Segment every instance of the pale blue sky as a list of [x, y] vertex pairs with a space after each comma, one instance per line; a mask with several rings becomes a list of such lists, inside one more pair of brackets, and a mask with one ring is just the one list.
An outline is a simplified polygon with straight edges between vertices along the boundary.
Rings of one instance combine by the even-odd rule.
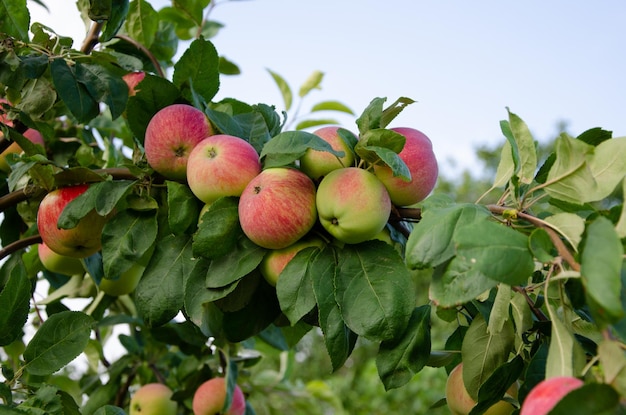
[[[430, 137], [443, 168], [453, 172], [446, 160], [455, 158], [461, 166], [473, 166], [475, 145], [503, 141], [498, 122], [507, 117], [506, 106], [523, 118], [539, 140], [556, 135], [556, 124], [566, 120], [570, 132], [577, 134], [588, 128], [600, 126], [613, 131], [617, 137], [626, 134], [626, 2], [620, 0], [598, 1], [569, 0], [508, 2], [502, 1], [448, 1], [396, 0], [351, 2], [335, 0], [252, 0], [223, 2], [213, 10], [211, 18], [224, 24], [225, 28], [212, 40], [219, 52], [240, 66], [243, 75], [223, 78], [219, 98], [231, 96], [250, 103], [264, 102], [282, 108], [282, 100], [266, 68], [279, 72], [295, 90], [314, 69], [326, 73], [322, 91], [315, 91], [303, 104], [304, 110], [320, 100], [339, 99], [359, 114], [374, 97], [387, 97], [389, 104], [402, 95], [419, 101], [408, 107], [391, 126], [410, 126], [421, 130]], [[82, 38], [84, 30], [71, 0], [47, 1], [58, 21], [44, 12], [35, 14], [31, 20], [44, 22], [60, 33]], [[356, 130], [351, 118], [340, 118], [345, 128]], [[157, 9], [169, 2], [161, 0], [152, 2]]]

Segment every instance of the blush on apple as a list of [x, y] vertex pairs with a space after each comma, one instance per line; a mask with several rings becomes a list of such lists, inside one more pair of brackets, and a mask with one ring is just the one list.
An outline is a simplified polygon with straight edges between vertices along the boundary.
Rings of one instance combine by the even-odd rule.
[[173, 104], [160, 109], [150, 120], [146, 129], [144, 145], [145, 153], [148, 164], [157, 172], [167, 179], [182, 182], [186, 181], [187, 162], [190, 153], [199, 142], [213, 134], [213, 129], [207, 116], [200, 110], [190, 105], [182, 104]]
[[259, 267], [259, 271], [265, 279], [270, 285], [275, 286], [281, 273], [289, 262], [293, 259], [298, 252], [308, 247], [315, 247], [322, 248], [324, 245], [324, 241], [318, 237], [312, 236], [310, 237], [304, 237], [293, 244], [284, 248], [270, 251], [266, 253]]
[[565, 395], [574, 390], [583, 386], [584, 382], [578, 378], [567, 376], [558, 376], [545, 379], [532, 388], [524, 400], [521, 407], [520, 415], [547, 415], [552, 409]]
[[135, 95], [138, 91], [137, 86], [145, 77], [145, 72], [141, 71], [134, 71], [126, 74], [121, 77], [127, 85], [129, 90], [129, 97]]
[[[18, 154], [22, 152], [22, 148], [16, 142], [12, 142], [0, 155], [0, 170], [8, 173], [10, 171], [10, 167], [6, 159], [9, 154]], [[28, 139], [35, 144], [39, 144], [43, 147], [45, 147], [44, 139], [41, 133], [35, 129], [29, 128], [22, 134]], [[0, 132], [0, 138], [4, 135]]]
[[238, 137], [222, 134], [217, 134], [204, 139], [196, 145], [189, 155], [187, 166], [187, 182], [193, 193], [205, 204], [209, 204], [221, 197], [232, 196], [240, 196], [247, 184], [261, 172], [261, 165], [258, 154], [250, 143]]
[[245, 397], [239, 385], [235, 385], [232, 396], [232, 400], [230, 405], [224, 413], [223, 411], [226, 399], [226, 380], [222, 377], [216, 377], [206, 381], [198, 387], [194, 394], [192, 402], [192, 407], [194, 415], [243, 415], [246, 411]]
[[277, 167], [264, 170], [249, 182], [240, 197], [238, 208], [240, 222], [242, 229], [249, 239], [261, 247], [272, 249], [279, 249], [284, 248], [294, 243], [308, 233], [317, 220], [317, 213], [315, 203], [315, 185], [309, 177], [297, 169], [282, 167]]
[[329, 144], [334, 150], [344, 152], [344, 156], [338, 157], [329, 152], [310, 149], [300, 158], [300, 169], [312, 179], [317, 180], [329, 173], [330, 171], [345, 167], [349, 167], [353, 165], [355, 160], [353, 149], [341, 137], [337, 131], [341, 128], [337, 126], [328, 126], [317, 129], [313, 133], [321, 138]]

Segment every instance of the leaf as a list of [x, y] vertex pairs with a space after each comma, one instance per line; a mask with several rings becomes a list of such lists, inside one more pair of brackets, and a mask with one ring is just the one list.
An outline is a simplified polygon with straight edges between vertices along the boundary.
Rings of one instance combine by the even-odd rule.
[[276, 286], [276, 294], [282, 311], [289, 320], [292, 326], [296, 324], [299, 320], [311, 311], [315, 307], [316, 303], [313, 287], [313, 278], [318, 276], [312, 270], [316, 259], [319, 253], [319, 248], [309, 247], [299, 251], [287, 264], [279, 276]]
[[78, 122], [83, 123], [89, 122], [99, 114], [99, 109], [97, 100], [92, 97], [87, 88], [83, 83], [79, 81], [75, 68], [71, 68], [63, 58], [55, 58], [50, 64], [50, 70], [53, 82], [60, 99], [61, 99]]
[[597, 188], [592, 192], [587, 192], [582, 200], [584, 202], [592, 202], [601, 200], [607, 197], [614, 191], [616, 187], [626, 176], [626, 137], [621, 137], [601, 142], [596, 148], [592, 159], [590, 163], [590, 170], [597, 184]]
[[193, 102], [193, 98], [191, 93], [192, 89], [203, 98], [205, 102], [210, 102], [217, 93], [219, 89], [219, 59], [217, 51], [212, 43], [208, 40], [200, 38], [193, 41], [174, 66], [173, 83], [180, 89], [182, 94], [188, 101]]
[[2, 31], [8, 35], [16, 38], [24, 42], [29, 42], [29, 37], [28, 33], [30, 17], [27, 6], [26, 0], [12, 0], [10, 1], [4, 1], [0, 2], [0, 19], [3, 23]]
[[266, 252], [266, 250], [253, 243], [246, 236], [241, 236], [234, 248], [227, 254], [221, 257], [213, 259], [210, 263], [206, 280], [206, 287], [211, 288], [218, 288], [226, 286], [238, 280], [254, 270], [261, 262]]
[[408, 238], [405, 251], [407, 265], [413, 269], [419, 269], [435, 267], [451, 259], [455, 254], [455, 235], [461, 227], [490, 217], [489, 211], [484, 207], [473, 204], [458, 204], [447, 207], [425, 210], [420, 221], [415, 227]]
[[496, 369], [483, 384], [479, 389], [477, 403], [472, 409], [468, 415], [481, 414], [485, 413], [491, 406], [501, 401], [510, 388], [522, 374], [524, 367], [524, 361], [519, 354], [515, 358]]
[[378, 97], [373, 99], [356, 121], [360, 135], [362, 135], [368, 131], [372, 129], [383, 128], [381, 124], [381, 119], [383, 115], [383, 105], [386, 100], [387, 99]]
[[335, 297], [347, 326], [357, 334], [374, 341], [392, 340], [402, 335], [408, 323], [414, 307], [413, 285], [410, 274], [395, 249], [383, 241], [370, 241], [356, 245], [346, 245], [338, 253], [338, 265], [334, 280], [335, 288]]
[[344, 156], [344, 152], [334, 150], [330, 144], [318, 136], [314, 134], [302, 131], [287, 131], [277, 135], [266, 143], [259, 157], [264, 160], [264, 168], [277, 167], [290, 165], [304, 155], [308, 148], [319, 151], [326, 151], [338, 157]]
[[323, 101], [316, 104], [311, 108], [311, 112], [324, 111], [336, 111], [345, 113], [353, 115], [353, 111], [347, 106], [339, 101], [334, 101], [330, 100], [328, 101]]
[[136, 182], [129, 180], [110, 180], [92, 184], [88, 190], [92, 193], [95, 200], [94, 207], [97, 213], [102, 216], [106, 216], [113, 212], [114, 209], [120, 200], [128, 193], [130, 189]]
[[573, 248], [577, 251], [585, 228], [585, 220], [578, 215], [571, 213], [558, 213], [542, 219], [552, 228], [564, 237]]
[[370, 161], [365, 157], [366, 153], [363, 155], [360, 154], [362, 147], [384, 147], [396, 153], [400, 153], [404, 147], [406, 140], [405, 136], [395, 131], [386, 129], [379, 128], [377, 129], [371, 129], [361, 135], [361, 136], [355, 147], [355, 152], [368, 161]]
[[[598, 414], [621, 413], [620, 400], [620, 396], [614, 388], [607, 384], [593, 383], [589, 383], [573, 390], [565, 395], [550, 411], [550, 415], [581, 415]], [[614, 412], [610, 410], [617, 410], [620, 412]]]
[[505, 324], [500, 332], [496, 334], [489, 333], [487, 323], [479, 313], [471, 323], [462, 343], [463, 381], [470, 396], [475, 400], [477, 400], [479, 389], [497, 368], [507, 362], [509, 353], [513, 350], [514, 344], [514, 331], [512, 323], [510, 321]]
[[316, 127], [324, 125], [334, 125], [339, 124], [339, 120], [332, 118], [323, 118], [319, 119], [308, 119], [298, 122], [294, 130], [303, 130], [309, 128]]
[[512, 294], [511, 286], [504, 284], [499, 284], [490, 314], [489, 313], [488, 330], [490, 334], [498, 334], [504, 327], [504, 326], [509, 319], [509, 311]]
[[396, 152], [385, 147], [369, 146], [364, 147], [359, 147], [357, 154], [359, 154], [360, 158], [374, 164], [382, 164], [391, 168], [393, 175], [401, 178], [406, 181], [411, 181], [411, 172], [406, 164]]
[[150, 48], [155, 39], [158, 28], [159, 19], [157, 13], [148, 1], [144, 0], [133, 0], [130, 2], [128, 12], [124, 27], [129, 36], [147, 48]]
[[533, 327], [533, 318], [532, 311], [524, 295], [518, 292], [514, 292], [511, 301], [511, 316], [516, 329], [516, 334], [519, 339], [523, 339], [524, 333]]
[[395, 102], [385, 109], [383, 111], [381, 115], [380, 124], [380, 128], [386, 128], [404, 108], [410, 104], [414, 103], [415, 101], [407, 97], [399, 97]]
[[521, 183], [528, 184], [532, 182], [537, 166], [537, 158], [536, 154], [535, 141], [527, 126], [522, 119], [507, 108], [507, 111], [509, 115], [509, 125], [518, 149], [520, 158], [520, 163], [518, 175]]
[[158, 241], [153, 254], [135, 291], [135, 300], [138, 312], [148, 326], [160, 326], [174, 318], [183, 305], [184, 299], [184, 278], [192, 271], [195, 261], [192, 256], [191, 237], [184, 235], [168, 235]]
[[624, 315], [621, 302], [621, 270], [624, 251], [619, 237], [610, 221], [603, 217], [599, 217], [588, 225], [584, 235], [583, 246], [580, 259], [582, 280], [585, 287], [585, 292], [592, 316], [601, 329], [612, 323], [619, 321]]
[[498, 282], [486, 276], [473, 266], [467, 258], [459, 257], [455, 257], [447, 263], [442, 264], [436, 267], [433, 273], [429, 292], [431, 300], [439, 307], [453, 307], [470, 301], [496, 286]]
[[309, 94], [310, 91], [314, 89], [321, 89], [320, 85], [323, 79], [324, 73], [320, 71], [316, 70], [311, 73], [311, 74], [305, 81], [301, 86], [299, 90], [299, 97], [302, 98]]
[[0, 314], [0, 346], [7, 346], [22, 335], [22, 330], [28, 318], [31, 292], [31, 283], [28, 278], [23, 262], [19, 261], [12, 266], [8, 279], [0, 292], [0, 309], [3, 310]]
[[548, 303], [546, 304], [551, 322], [551, 332], [550, 341], [546, 363], [545, 376], [547, 378], [559, 376], [578, 376], [578, 369], [575, 365], [577, 349], [579, 348], [571, 331], [560, 319], [560, 317], [551, 305]]
[[95, 101], [105, 103], [111, 112], [111, 117], [114, 119], [120, 116], [126, 108], [128, 97], [128, 87], [118, 74], [113, 71], [108, 63], [102, 62], [96, 62], [99, 64], [82, 64], [77, 62], [75, 65], [75, 72], [77, 80], [83, 85]]
[[238, 240], [243, 234], [239, 223], [238, 210], [238, 198], [234, 197], [225, 197], [217, 200], [211, 204], [207, 211], [203, 216], [196, 232], [193, 237], [193, 251], [194, 255], [212, 259], [218, 258], [231, 252], [236, 246]]
[[47, 376], [57, 371], [69, 363], [81, 353], [87, 345], [94, 322], [92, 316], [76, 311], [63, 311], [52, 315], [42, 324], [26, 347], [23, 354], [25, 362], [24, 368], [32, 375]]
[[112, 0], [111, 11], [109, 18], [106, 22], [99, 39], [100, 43], [105, 43], [112, 39], [118, 32], [126, 20], [129, 10], [129, 0]]
[[93, 414], [94, 415], [126, 415], [125, 410], [117, 406], [109, 405], [104, 405], [96, 410]]
[[542, 228], [535, 228], [529, 236], [529, 248], [535, 258], [542, 263], [547, 263], [551, 262], [556, 254], [555, 251], [554, 246], [546, 230]]
[[168, 216], [168, 222], [170, 228], [174, 234], [180, 234], [184, 233], [191, 227], [196, 225], [198, 216], [200, 209], [198, 205], [198, 200], [187, 185], [167, 180], [166, 182], [167, 190]]
[[286, 111], [290, 110], [293, 100], [293, 95], [291, 89], [288, 84], [284, 79], [284, 78], [277, 73], [269, 69], [267, 69], [280, 91], [282, 96]]
[[496, 175], [491, 190], [496, 188], [501, 187], [508, 183], [515, 173], [516, 166], [515, 161], [513, 157], [513, 150], [509, 141], [506, 141], [503, 146], [501, 151], [500, 160], [496, 171]]
[[398, 388], [408, 383], [429, 361], [431, 348], [430, 318], [431, 308], [428, 304], [415, 308], [403, 337], [397, 340], [382, 342], [376, 357], [376, 363], [379, 375], [386, 390]]
[[[626, 238], [626, 203], [623, 202], [620, 217], [615, 227], [617, 233], [620, 239]], [[626, 196], [626, 178], [622, 182], [622, 194]]]

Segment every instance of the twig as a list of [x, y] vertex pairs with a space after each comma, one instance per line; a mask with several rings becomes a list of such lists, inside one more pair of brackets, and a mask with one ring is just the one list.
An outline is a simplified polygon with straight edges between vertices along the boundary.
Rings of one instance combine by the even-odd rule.
[[517, 286], [513, 286], [512, 289], [517, 292], [522, 294], [526, 300], [532, 312], [537, 318], [538, 320], [543, 321], [548, 321], [548, 319], [546, 315], [540, 309], [536, 307], [534, 302], [529, 296], [525, 289], [522, 287]]
[[19, 250], [27, 247], [34, 244], [40, 243], [43, 241], [39, 235], [33, 235], [16, 241], [8, 245], [0, 250], [0, 261], [6, 257]]
[[82, 53], [89, 54], [93, 49], [99, 42], [98, 38], [101, 30], [103, 26], [103, 22], [94, 22], [91, 26], [89, 32], [84, 40], [80, 50]]

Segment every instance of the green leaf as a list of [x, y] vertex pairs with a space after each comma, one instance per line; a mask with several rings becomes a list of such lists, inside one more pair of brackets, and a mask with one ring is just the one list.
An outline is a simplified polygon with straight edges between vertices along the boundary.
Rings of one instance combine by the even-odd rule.
[[55, 58], [50, 64], [50, 70], [53, 82], [60, 99], [61, 99], [78, 122], [83, 123], [89, 122], [99, 114], [99, 109], [97, 100], [90, 94], [86, 85], [80, 80], [75, 67], [70, 67], [63, 58]]
[[135, 291], [135, 301], [139, 314], [149, 326], [160, 326], [174, 318], [183, 305], [184, 299], [184, 278], [192, 271], [195, 261], [192, 255], [191, 242], [191, 237], [184, 235], [168, 235], [157, 242], [154, 252]]
[[537, 158], [536, 154], [535, 141], [527, 126], [522, 119], [507, 108], [507, 111], [509, 115], [509, 125], [517, 146], [520, 158], [520, 168], [518, 174], [521, 183], [528, 184], [532, 182], [537, 166]]
[[488, 327], [488, 331], [493, 334], [499, 333], [503, 328], [507, 321], [509, 321], [509, 310], [513, 291], [509, 285], [503, 284], [498, 284], [497, 291], [489, 316]]
[[112, 0], [90, 0], [89, 4], [88, 13], [89, 18], [94, 21], [99, 22], [105, 21], [109, 19], [111, 13], [112, 7]]
[[27, 5], [26, 0], [5, 0], [0, 2], [0, 20], [3, 24], [2, 31], [8, 35], [16, 38], [24, 42], [29, 42], [29, 37], [28, 32], [30, 21], [30, 17]]
[[309, 94], [313, 89], [321, 89], [320, 85], [323, 79], [324, 73], [318, 70], [316, 70], [309, 76], [301, 86], [299, 90], [299, 97], [302, 98]]
[[110, 17], [106, 22], [99, 40], [102, 43], [107, 42], [113, 38], [118, 32], [120, 30], [126, 19], [129, 11], [129, 0], [112, 0]]
[[548, 263], [552, 261], [555, 255], [554, 246], [546, 230], [541, 228], [535, 228], [529, 236], [529, 248], [535, 258], [539, 261], [543, 263]]
[[0, 346], [4, 346], [8, 345], [22, 335], [22, 330], [28, 318], [31, 292], [31, 283], [28, 278], [23, 262], [19, 261], [12, 266], [8, 279], [0, 292], [0, 309], [3, 310], [0, 314]]
[[401, 134], [392, 130], [378, 128], [376, 129], [371, 129], [361, 135], [355, 148], [355, 152], [368, 161], [375, 162], [375, 160], [369, 160], [366, 156], [366, 154], [362, 155], [360, 153], [362, 147], [384, 147], [396, 153], [400, 153], [404, 147], [407, 139]]
[[[623, 202], [620, 217], [615, 227], [618, 235], [621, 239], [626, 238], [626, 203]], [[622, 182], [622, 194], [626, 196], [626, 178]]]
[[578, 215], [571, 213], [558, 213], [542, 219], [552, 228], [564, 237], [571, 246], [577, 251], [585, 228], [585, 220]]
[[580, 368], [577, 365], [577, 354], [582, 352], [574, 337], [570, 328], [561, 320], [561, 316], [559, 316], [553, 306], [547, 303], [548, 314], [551, 320], [551, 332], [550, 341], [545, 368], [545, 378], [560, 376], [578, 376]]
[[63, 311], [52, 315], [41, 325], [27, 346], [23, 354], [25, 362], [24, 367], [30, 374], [44, 376], [52, 374], [74, 360], [84, 349], [87, 345], [94, 322], [92, 317], [81, 312], [73, 311]]
[[113, 71], [108, 63], [100, 62], [97, 64], [82, 64], [77, 62], [75, 65], [75, 72], [77, 81], [84, 85], [86, 89], [94, 100], [105, 103], [111, 112], [111, 117], [114, 119], [120, 116], [126, 108], [128, 97], [128, 88], [126, 84], [117, 73]]
[[180, 89], [182, 94], [188, 101], [193, 102], [192, 89], [203, 98], [205, 102], [210, 102], [219, 90], [219, 58], [216, 50], [214, 46], [209, 40], [201, 39], [195, 39], [174, 66], [173, 83]]
[[319, 151], [326, 151], [331, 153], [338, 157], [344, 156], [344, 152], [334, 150], [330, 144], [318, 136], [314, 134], [302, 131], [287, 131], [277, 135], [267, 142], [263, 148], [260, 156], [264, 161], [264, 168], [286, 166], [291, 164], [304, 155], [309, 148]]
[[437, 266], [433, 273], [430, 288], [430, 296], [432, 301], [437, 305], [444, 308], [457, 306], [472, 300], [496, 286], [498, 282], [486, 276], [476, 269], [467, 258], [459, 257], [455, 257], [446, 263]]
[[612, 223], [604, 217], [599, 217], [587, 226], [584, 237], [580, 261], [581, 267], [581, 274], [589, 307], [592, 315], [597, 324], [602, 328], [609, 324], [619, 321], [624, 315], [621, 302], [621, 270], [624, 251], [619, 237], [616, 232]]
[[286, 111], [290, 110], [293, 100], [293, 94], [288, 84], [281, 75], [269, 69], [267, 70], [280, 90], [282, 96]]
[[93, 414], [94, 415], [126, 415], [126, 412], [121, 408], [117, 406], [109, 405], [104, 405], [96, 410]]
[[395, 249], [383, 241], [370, 241], [356, 245], [346, 245], [338, 253], [338, 265], [334, 280], [335, 288], [335, 297], [347, 326], [357, 334], [374, 341], [392, 340], [403, 334], [414, 308], [413, 283], [409, 272]]
[[149, 49], [155, 39], [159, 24], [158, 14], [147, 0], [134, 0], [130, 2], [127, 16], [124, 27], [129, 36], [134, 39], [145, 47]]
[[319, 253], [319, 248], [313, 247], [309, 247], [298, 252], [287, 264], [279, 276], [276, 286], [276, 293], [281, 309], [292, 325], [295, 325], [300, 319], [313, 310], [316, 304], [316, 300], [313, 287], [313, 279], [318, 277], [313, 270], [314, 264]]
[[397, 388], [405, 385], [427, 364], [430, 358], [431, 344], [430, 321], [431, 306], [424, 305], [414, 309], [414, 310], [404, 335], [400, 339], [391, 341], [382, 341], [376, 359], [376, 363], [379, 375], [386, 390]]
[[372, 129], [384, 128], [381, 124], [381, 119], [383, 115], [383, 105], [386, 100], [387, 99], [378, 97], [373, 99], [356, 121], [359, 131], [359, 135], [362, 135], [368, 131]]
[[88, 190], [94, 199], [94, 207], [97, 213], [102, 216], [106, 216], [113, 212], [113, 211], [122, 198], [129, 192], [131, 188], [136, 182], [131, 180], [110, 180], [96, 183], [91, 185]]
[[496, 171], [496, 175], [491, 190], [506, 185], [515, 173], [516, 168], [516, 164], [513, 155], [513, 149], [509, 141], [506, 141], [503, 146], [501, 151], [500, 160]]
[[253, 243], [246, 236], [241, 236], [232, 250], [227, 254], [211, 261], [207, 274], [206, 283], [206, 287], [211, 288], [218, 288], [226, 286], [238, 280], [253, 271], [260, 263], [267, 250]]
[[455, 254], [455, 236], [461, 227], [490, 217], [489, 211], [480, 205], [470, 204], [457, 204], [447, 207], [425, 210], [419, 223], [414, 228], [407, 241], [405, 252], [407, 265], [413, 269], [419, 269], [435, 267], [451, 259]]
[[308, 119], [298, 122], [294, 130], [303, 130], [308, 128], [317, 127], [325, 125], [334, 125], [339, 124], [339, 120], [332, 118], [324, 118], [320, 119]]
[[311, 112], [324, 111], [334, 111], [341, 112], [353, 115], [353, 111], [347, 106], [339, 101], [330, 100], [328, 101], [323, 101], [316, 104], [311, 108]]
[[168, 215], [168, 221], [170, 228], [174, 234], [181, 234], [186, 232], [192, 226], [196, 226], [198, 216], [200, 209], [198, 200], [187, 185], [171, 181], [166, 181], [167, 191]]
[[593, 383], [589, 383], [573, 390], [563, 397], [549, 412], [550, 415], [580, 415], [599, 414], [622, 413], [620, 410], [620, 396], [614, 388], [607, 384]]
[[493, 405], [501, 401], [509, 389], [517, 380], [522, 374], [524, 367], [524, 361], [520, 355], [518, 355], [510, 361], [496, 369], [483, 384], [478, 391], [478, 398], [477, 403], [470, 412], [471, 415], [484, 413]]
[[514, 349], [514, 328], [510, 321], [505, 324], [499, 333], [490, 333], [486, 322], [480, 313], [478, 314], [471, 323], [467, 332], [464, 337], [461, 350], [463, 365], [463, 381], [468, 392], [473, 399], [477, 401], [479, 388], [491, 375], [500, 366], [507, 362], [509, 353]]
[[415, 102], [415, 101], [407, 97], [399, 97], [395, 102], [385, 109], [383, 111], [381, 115], [380, 124], [380, 128], [386, 128], [395, 118], [401, 112], [409, 105]]
[[35, 79], [30, 79], [21, 90], [25, 92], [21, 101], [15, 106], [34, 118], [41, 118], [46, 112], [52, 108], [56, 101], [57, 97], [57, 93], [52, 83], [46, 77], [38, 77]]
[[242, 236], [243, 232], [240, 227], [238, 213], [238, 198], [234, 197], [225, 197], [217, 200], [211, 204], [208, 210], [203, 216], [196, 232], [193, 237], [193, 251], [194, 255], [212, 259], [218, 258], [231, 252], [236, 246], [238, 239]]
[[118, 213], [105, 224], [102, 235], [102, 247], [103, 269], [105, 278], [116, 278], [131, 267], [135, 263], [139, 261], [153, 245], [157, 236], [158, 228], [156, 211], [141, 212], [132, 210], [125, 210]]
[[590, 164], [590, 170], [597, 184], [597, 187], [594, 192], [587, 193], [582, 201], [585, 202], [592, 202], [601, 200], [609, 196], [626, 176], [626, 136], [604, 141], [597, 146]]

